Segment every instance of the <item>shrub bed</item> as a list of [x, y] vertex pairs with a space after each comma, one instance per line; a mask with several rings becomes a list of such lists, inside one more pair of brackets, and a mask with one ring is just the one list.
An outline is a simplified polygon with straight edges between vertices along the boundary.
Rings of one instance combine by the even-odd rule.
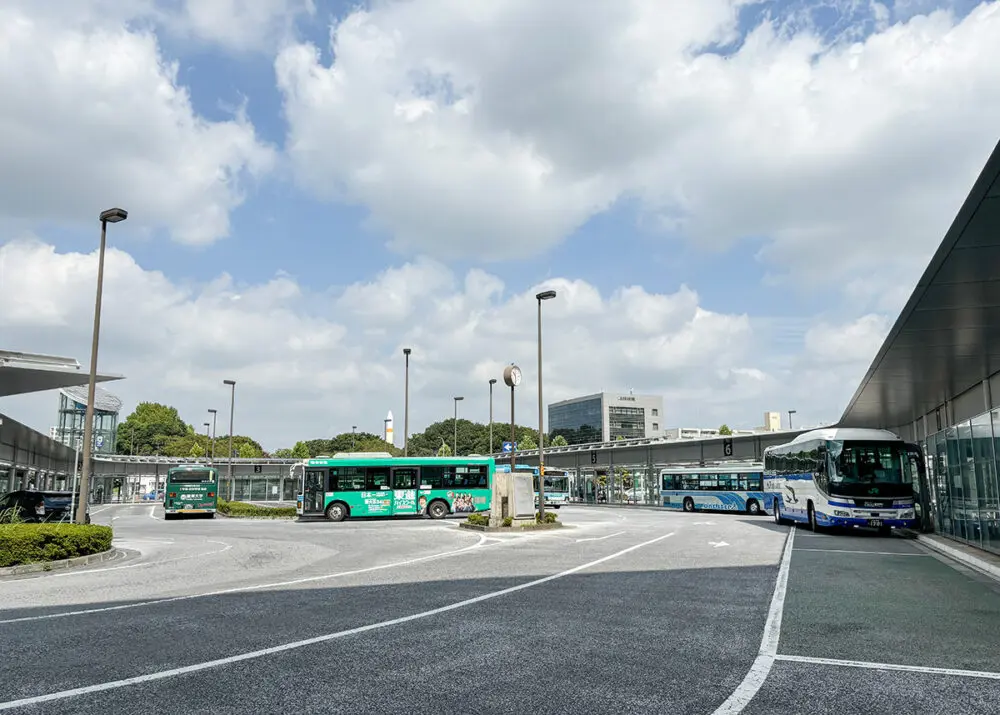
[[488, 514], [472, 513], [467, 518], [467, 523], [479, 526], [489, 526], [490, 519]]
[[237, 518], [285, 518], [298, 516], [294, 506], [288, 507], [272, 507], [262, 506], [236, 501], [229, 501], [219, 498], [217, 507], [218, 511], [227, 516]]
[[104, 552], [110, 549], [113, 535], [112, 527], [90, 524], [85, 525], [73, 524], [1, 524], [0, 529], [0, 568], [30, 563], [54, 561]]

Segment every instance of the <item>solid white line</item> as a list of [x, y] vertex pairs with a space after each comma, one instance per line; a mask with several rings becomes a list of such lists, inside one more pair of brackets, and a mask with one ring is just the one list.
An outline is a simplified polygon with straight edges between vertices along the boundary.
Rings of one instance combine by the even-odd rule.
[[574, 540], [577, 542], [591, 541], [595, 541], [602, 540], [614, 537], [625, 533], [624, 531], [620, 531], [615, 533], [599, 537], [591, 537], [581, 538]]
[[915, 672], [919, 673], [1000, 680], [1000, 672], [980, 671], [895, 664], [847, 660], [831, 659], [789, 655], [776, 655], [775, 660], [813, 664], [850, 667], [884, 671], [892, 671]]
[[148, 515], [151, 519], [158, 520], [154, 515], [155, 509], [155, 505], [150, 507], [150, 510]]
[[736, 689], [712, 715], [735, 715], [741, 712], [750, 702], [763, 684], [773, 666], [780, 636], [780, 631], [789, 573], [792, 550], [796, 529], [790, 529], [785, 546], [766, 622], [759, 652], [750, 670]]
[[173, 677], [276, 654], [308, 646], [426, 618], [458, 609], [563, 578], [673, 536], [671, 532], [584, 564], [538, 579], [425, 611], [413, 614], [268, 648], [158, 672], [53, 693], [0, 703], [0, 710], [9, 709], [70, 698], [97, 692], [101, 692]]
[[918, 553], [903, 553], [893, 552], [873, 551], [855, 550], [799, 548], [795, 551], [820, 552], [836, 553], [859, 554], [888, 555], [897, 556], [927, 556], [930, 554]]
[[[204, 543], [221, 544], [224, 548], [213, 551], [155, 561], [149, 561], [125, 565], [85, 570], [67, 571], [63, 573], [48, 574], [39, 578], [51, 579], [95, 574], [119, 570], [149, 567], [220, 554], [233, 548], [233, 545], [225, 542], [208, 540]], [[0, 623], [8, 623], [26, 619], [14, 619], [12, 620], [0, 620]], [[53, 614], [45, 617], [33, 617], [39, 619], [58, 616], [61, 614]], [[125, 540], [124, 544], [133, 543]], [[128, 548], [126, 545], [121, 548]]]
[[[486, 536], [480, 536], [478, 543], [460, 549], [402, 561], [354, 570], [301, 578], [282, 582], [246, 586], [209, 592], [164, 598], [120, 605], [64, 612], [4, 620], [0, 620], [0, 624], [17, 623], [123, 610], [234, 593], [295, 585], [303, 583], [354, 575], [422, 562], [428, 560], [456, 555], [483, 546]], [[165, 563], [161, 562], [151, 562], [151, 564]]]

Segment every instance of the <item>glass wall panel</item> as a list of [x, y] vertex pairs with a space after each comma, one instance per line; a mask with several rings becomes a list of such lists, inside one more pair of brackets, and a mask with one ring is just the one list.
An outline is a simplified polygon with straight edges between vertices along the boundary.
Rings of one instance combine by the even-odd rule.
[[978, 513], [978, 492], [976, 483], [975, 466], [971, 421], [958, 424], [959, 451], [961, 462], [961, 476], [964, 501], [962, 508], [964, 517], [966, 539], [977, 545], [981, 542]]
[[962, 505], [964, 501], [964, 493], [962, 489], [961, 468], [961, 463], [958, 440], [958, 427], [949, 427], [944, 430], [946, 444], [947, 484], [948, 489], [951, 520], [951, 534], [961, 539], [965, 539], [964, 517], [962, 513]]

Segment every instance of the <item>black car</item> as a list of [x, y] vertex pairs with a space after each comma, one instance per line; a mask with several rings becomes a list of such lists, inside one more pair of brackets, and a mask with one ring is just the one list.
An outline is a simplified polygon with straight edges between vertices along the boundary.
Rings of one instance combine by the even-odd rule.
[[[73, 493], [68, 491], [50, 491], [20, 490], [5, 494], [0, 499], [0, 515], [13, 508], [22, 522], [29, 523], [53, 523], [71, 520]], [[89, 506], [85, 522], [90, 523]]]

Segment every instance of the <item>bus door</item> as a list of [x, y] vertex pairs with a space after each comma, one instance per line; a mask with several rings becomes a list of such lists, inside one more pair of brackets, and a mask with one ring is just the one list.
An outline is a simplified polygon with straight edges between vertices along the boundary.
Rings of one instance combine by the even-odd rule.
[[418, 503], [417, 487], [420, 483], [420, 471], [418, 467], [394, 467], [392, 471], [393, 505], [393, 515], [400, 515], [417, 514], [423, 512]]
[[913, 483], [915, 510], [920, 523], [920, 531], [929, 532], [933, 531], [933, 518], [929, 496], [930, 488], [922, 448], [917, 444], [907, 443], [906, 447]]
[[327, 470], [305, 468], [303, 482], [303, 515], [323, 515], [325, 506], [325, 484], [327, 476]]

